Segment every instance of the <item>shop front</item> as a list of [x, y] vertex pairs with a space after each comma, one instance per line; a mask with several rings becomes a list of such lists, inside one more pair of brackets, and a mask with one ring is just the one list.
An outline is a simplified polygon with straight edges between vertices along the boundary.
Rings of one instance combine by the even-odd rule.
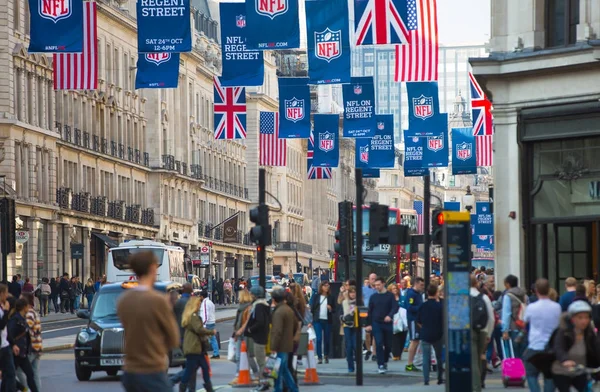
[[599, 250], [600, 242], [600, 102], [595, 100], [564, 105], [521, 110], [519, 125], [519, 138], [523, 151], [521, 168], [522, 192], [521, 196], [525, 231], [525, 264], [526, 282], [533, 282], [538, 277], [548, 277], [553, 287], [563, 293], [565, 279], [569, 277], [598, 280], [600, 276]]

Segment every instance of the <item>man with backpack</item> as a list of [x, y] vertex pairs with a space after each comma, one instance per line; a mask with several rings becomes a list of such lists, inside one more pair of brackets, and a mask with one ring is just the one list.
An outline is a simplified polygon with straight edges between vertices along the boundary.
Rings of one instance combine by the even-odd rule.
[[494, 318], [492, 304], [488, 297], [480, 292], [478, 288], [479, 284], [477, 278], [472, 274], [470, 278], [471, 316], [471, 336], [472, 358], [472, 378], [473, 392], [481, 392], [483, 381], [482, 375], [486, 370], [485, 352], [490, 338], [494, 328]]
[[518, 286], [518, 278], [513, 275], [509, 275], [505, 278], [504, 283], [506, 290], [502, 299], [502, 327], [503, 339], [512, 341], [515, 358], [521, 358], [525, 348], [525, 324], [524, 317], [527, 300], [526, 291]]

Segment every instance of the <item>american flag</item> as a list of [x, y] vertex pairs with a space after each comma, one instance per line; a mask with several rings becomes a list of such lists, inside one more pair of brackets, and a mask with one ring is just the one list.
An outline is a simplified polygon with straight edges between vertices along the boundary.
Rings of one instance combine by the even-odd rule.
[[214, 122], [215, 126], [214, 135], [215, 139], [246, 139], [246, 96], [244, 87], [222, 87], [218, 77], [214, 77]]
[[286, 166], [287, 150], [286, 152], [287, 146], [286, 139], [279, 139], [279, 113], [260, 111], [260, 146], [259, 165], [264, 166]]
[[417, 234], [419, 235], [424, 234], [423, 213], [423, 201], [417, 200], [416, 199], [413, 203], [413, 209], [416, 211], [417, 215]]
[[493, 128], [492, 105], [474, 77], [472, 73], [469, 73], [470, 84], [471, 88], [471, 99], [473, 123], [473, 132], [476, 142], [476, 162], [477, 166], [493, 166]]
[[309, 139], [308, 143], [307, 160], [307, 167], [308, 179], [332, 179], [332, 168], [320, 167], [313, 167], [312, 163], [314, 154], [314, 135], [313, 130], [311, 130]]
[[97, 24], [97, 11], [96, 2], [92, 1], [84, 1], [84, 20], [83, 24], [84, 44], [82, 53], [69, 53], [53, 54], [54, 90], [97, 90], [98, 84]]
[[437, 5], [436, 0], [408, 0], [408, 25], [410, 30], [410, 43], [406, 45], [396, 45], [395, 68], [395, 82], [417, 82], [438, 81], [438, 55], [439, 51], [437, 13]]
[[405, 22], [407, 19], [407, 2], [412, 0], [355, 0], [355, 45], [367, 45], [404, 44], [409, 42], [410, 27]]

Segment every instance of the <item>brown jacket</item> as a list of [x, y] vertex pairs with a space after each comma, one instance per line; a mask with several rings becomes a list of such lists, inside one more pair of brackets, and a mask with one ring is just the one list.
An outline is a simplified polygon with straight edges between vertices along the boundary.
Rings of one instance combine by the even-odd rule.
[[294, 350], [294, 337], [298, 329], [298, 323], [293, 310], [286, 303], [279, 303], [273, 312], [272, 317], [271, 337], [270, 344], [271, 351], [285, 353], [292, 353]]

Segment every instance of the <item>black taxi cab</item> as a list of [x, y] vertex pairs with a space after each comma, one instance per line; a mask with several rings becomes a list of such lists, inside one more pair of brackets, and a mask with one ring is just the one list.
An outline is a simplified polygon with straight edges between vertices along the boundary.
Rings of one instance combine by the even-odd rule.
[[[117, 303], [119, 296], [127, 290], [138, 286], [136, 281], [118, 283], [105, 284], [94, 297], [90, 311], [86, 310], [79, 310], [76, 316], [88, 320], [88, 324], [82, 328], [78, 334], [74, 346], [76, 378], [81, 381], [89, 381], [93, 372], [104, 371], [110, 376], [115, 376], [122, 367], [124, 360], [124, 329], [117, 315]], [[181, 291], [181, 284], [172, 282], [156, 282], [154, 286], [156, 290], [168, 293], [172, 291]], [[177, 349], [170, 353], [169, 366], [179, 366], [184, 363], [185, 359], [181, 350]]]

